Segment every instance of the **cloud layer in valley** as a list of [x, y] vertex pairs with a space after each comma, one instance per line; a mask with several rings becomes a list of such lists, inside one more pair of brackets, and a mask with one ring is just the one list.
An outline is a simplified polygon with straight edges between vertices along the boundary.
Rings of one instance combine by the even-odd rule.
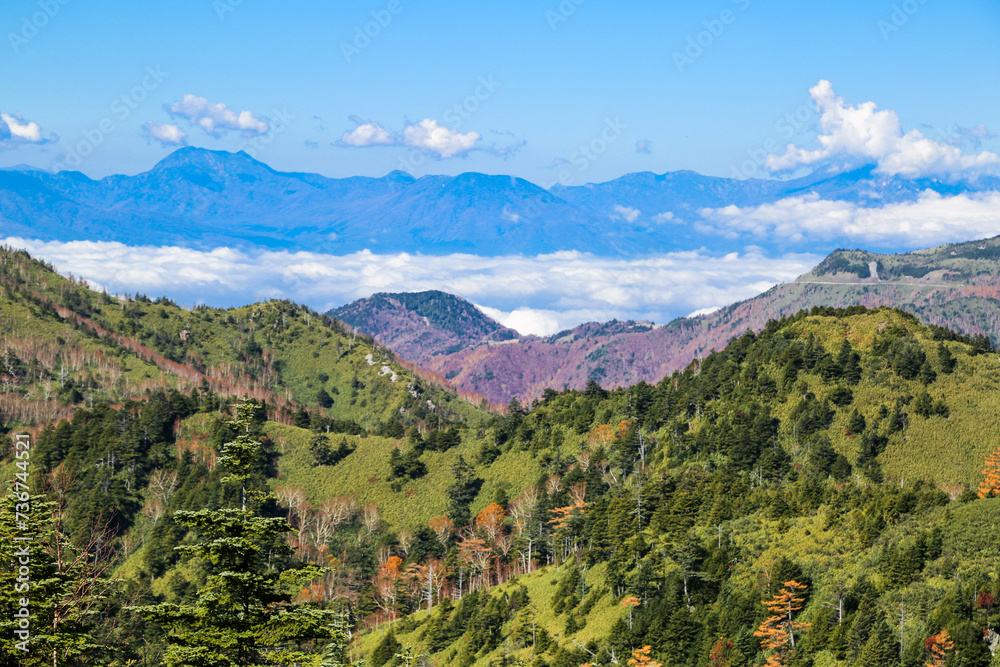
[[911, 249], [1000, 235], [1000, 191], [946, 197], [932, 191], [924, 191], [916, 201], [888, 204], [881, 207], [864, 207], [855, 203], [821, 199], [815, 195], [787, 198], [774, 203], [753, 207], [729, 206], [701, 211], [703, 229], [736, 238], [746, 235], [754, 239], [782, 239], [791, 244], [810, 243], [845, 239], [862, 244], [892, 246], [897, 250]]
[[175, 247], [133, 247], [111, 242], [46, 242], [9, 238], [1, 242], [51, 262], [59, 271], [87, 279], [93, 287], [115, 293], [140, 292], [152, 296], [165, 295], [182, 304], [237, 305], [270, 298], [288, 298], [323, 311], [378, 292], [413, 291], [439, 289], [459, 295], [485, 307], [503, 323], [525, 333], [550, 334], [586, 321], [617, 319], [648, 319], [661, 323], [696, 310], [718, 306], [749, 297], [808, 271], [821, 257], [794, 253], [772, 258], [753, 248], [719, 257], [695, 251], [672, 253], [654, 258], [632, 260], [600, 258], [581, 252], [564, 252], [532, 257], [511, 256], [491, 258], [461, 254], [436, 257], [412, 254], [377, 255], [366, 251], [343, 256], [267, 251], [247, 253], [227, 248], [204, 251]]

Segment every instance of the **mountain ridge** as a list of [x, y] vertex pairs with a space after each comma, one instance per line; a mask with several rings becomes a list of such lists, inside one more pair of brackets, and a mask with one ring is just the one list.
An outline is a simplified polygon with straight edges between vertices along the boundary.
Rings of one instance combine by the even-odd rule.
[[[48, 172], [18, 167], [0, 170], [0, 220], [7, 235], [50, 241], [106, 240], [138, 245], [175, 245], [186, 247], [250, 246], [340, 254], [368, 249], [374, 252], [475, 253], [491, 256], [510, 254], [534, 255], [567, 250], [583, 250], [599, 256], [637, 256], [701, 247], [709, 251], [731, 250], [731, 241], [695, 225], [704, 208], [754, 207], [790, 197], [815, 196], [867, 205], [916, 200], [926, 190], [946, 195], [1000, 190], [1000, 178], [986, 177], [973, 181], [910, 180], [880, 175], [872, 165], [837, 174], [817, 173], [795, 180], [733, 179], [708, 176], [689, 171], [632, 173], [607, 182], [545, 189], [523, 178], [467, 172], [454, 176], [427, 175], [417, 178], [396, 170], [380, 178], [361, 176], [336, 179], [312, 173], [279, 171], [247, 154], [183, 147], [165, 157], [148, 170], [133, 176], [118, 174], [94, 180], [77, 171]], [[762, 243], [774, 250], [785, 247], [777, 240]]]
[[[899, 307], [918, 316], [924, 323], [947, 327], [965, 334], [989, 337], [994, 343], [1000, 342], [1000, 236], [989, 239], [940, 246], [891, 256], [862, 250], [837, 250], [794, 282], [778, 285], [753, 298], [731, 304], [706, 315], [678, 318], [664, 325], [634, 322], [585, 323], [550, 337], [518, 336], [501, 345], [470, 341], [464, 349], [442, 353], [440, 347], [426, 353], [414, 339], [396, 352], [414, 363], [449, 379], [457, 389], [482, 393], [493, 403], [504, 404], [515, 398], [525, 403], [540, 397], [546, 390], [567, 387], [580, 390], [592, 378], [608, 388], [626, 386], [642, 381], [653, 383], [748, 330], [760, 331], [766, 322], [816, 307]], [[363, 330], [360, 305], [350, 312]], [[388, 338], [366, 331], [391, 348]], [[393, 334], [400, 340], [407, 335], [398, 329]], [[870, 263], [875, 265], [877, 277], [871, 274]]]

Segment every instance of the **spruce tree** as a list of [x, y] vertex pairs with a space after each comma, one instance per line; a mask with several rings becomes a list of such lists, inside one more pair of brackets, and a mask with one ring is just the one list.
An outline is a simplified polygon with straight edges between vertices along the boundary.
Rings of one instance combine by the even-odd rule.
[[864, 645], [860, 654], [860, 663], [866, 667], [895, 667], [900, 664], [899, 645], [897, 636], [883, 618], [874, 624], [868, 639]]
[[447, 489], [447, 494], [449, 499], [448, 514], [456, 527], [464, 527], [470, 522], [471, 518], [469, 507], [476, 496], [482, 483], [481, 479], [475, 476], [474, 468], [465, 461], [464, 457], [460, 456], [452, 470], [454, 481]]
[[192, 604], [163, 604], [137, 608], [147, 618], [169, 629], [163, 664], [172, 667], [249, 667], [259, 665], [299, 664], [325, 653], [327, 664], [335, 664], [340, 658], [335, 656], [346, 643], [346, 632], [338, 625], [339, 613], [292, 603], [291, 592], [301, 590], [304, 584], [322, 574], [325, 569], [311, 566], [295, 567], [279, 571], [270, 566], [271, 558], [291, 556], [291, 549], [280, 536], [292, 530], [285, 518], [262, 516], [259, 508], [270, 495], [251, 487], [251, 472], [262, 448], [250, 431], [254, 415], [261, 406], [248, 399], [237, 406], [237, 419], [231, 423], [239, 433], [236, 440], [224, 444], [219, 461], [229, 473], [222, 482], [240, 484], [240, 507], [209, 510], [175, 512], [175, 521], [197, 533], [196, 543], [175, 547], [178, 551], [201, 559], [209, 573]]

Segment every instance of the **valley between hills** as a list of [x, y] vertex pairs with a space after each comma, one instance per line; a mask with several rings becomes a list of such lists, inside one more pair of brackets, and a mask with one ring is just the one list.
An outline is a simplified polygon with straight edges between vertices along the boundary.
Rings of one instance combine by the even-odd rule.
[[[998, 238], [894, 256], [839, 250], [800, 280], [712, 314], [659, 327], [633, 322], [586, 325], [548, 339], [523, 339], [445, 293], [382, 295], [350, 307], [382, 326], [357, 327], [285, 300], [240, 307], [182, 309], [168, 299], [98, 293], [18, 251], [0, 252], [0, 340], [3, 350], [1, 413], [10, 442], [3, 477], [31, 487], [32, 566], [46, 577], [32, 599], [47, 659], [63, 664], [195, 664], [195, 643], [224, 654], [240, 632], [272, 632], [253, 640], [253, 651], [300, 664], [396, 664], [573, 666], [581, 664], [746, 665], [762, 663], [840, 666], [922, 665], [943, 656], [955, 664], [991, 666], [1000, 658], [996, 530], [1000, 524], [1000, 364], [994, 346]], [[593, 365], [564, 390], [538, 380], [532, 400], [496, 408], [478, 382], [455, 394], [446, 364], [429, 373], [391, 349], [433, 350], [450, 363], [510, 350], [572, 350]], [[259, 609], [280, 609], [281, 633], [266, 612], [254, 612], [206, 634], [190, 621], [216, 604], [213, 591], [255, 597], [231, 588], [235, 572], [275, 593]], [[18, 651], [14, 621], [2, 620], [4, 659], [27, 665]], [[14, 562], [21, 528], [5, 520], [0, 560]], [[790, 631], [767, 614], [777, 604], [796, 620]], [[6, 609], [21, 604], [12, 585], [2, 588]], [[617, 388], [593, 369], [620, 371]], [[30, 468], [14, 452], [31, 441]], [[767, 643], [795, 633], [796, 647]]]

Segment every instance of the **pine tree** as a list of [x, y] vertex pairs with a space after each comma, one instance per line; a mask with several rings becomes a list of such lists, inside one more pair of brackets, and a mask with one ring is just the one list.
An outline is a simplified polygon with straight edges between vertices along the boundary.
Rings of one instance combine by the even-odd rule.
[[942, 373], [949, 374], [953, 372], [957, 363], [955, 358], [943, 341], [938, 344], [937, 352], [938, 358]]
[[103, 612], [110, 606], [117, 583], [108, 576], [112, 563], [107, 545], [110, 536], [100, 530], [94, 531], [84, 548], [76, 548], [61, 529], [62, 513], [57, 503], [46, 500], [44, 496], [29, 496], [27, 492], [15, 492], [0, 499], [0, 633], [0, 664], [24, 667], [60, 664], [81, 664], [96, 657], [113, 655], [113, 648], [104, 644], [98, 624]]
[[291, 593], [326, 571], [312, 566], [290, 568], [280, 572], [269, 566], [269, 558], [291, 555], [292, 550], [280, 536], [292, 530], [286, 519], [259, 515], [259, 508], [268, 495], [248, 487], [261, 446], [250, 431], [254, 415], [261, 406], [247, 399], [237, 406], [236, 426], [239, 436], [224, 446], [219, 459], [229, 473], [222, 481], [240, 483], [240, 508], [175, 512], [176, 522], [197, 532], [197, 543], [175, 547], [179, 551], [206, 561], [210, 574], [191, 605], [161, 604], [137, 608], [145, 617], [171, 629], [163, 664], [172, 667], [247, 667], [259, 665], [299, 664], [311, 654], [336, 653], [346, 642], [346, 633], [338, 624], [338, 613], [291, 603]]
[[475, 476], [474, 468], [466, 462], [464, 458], [460, 455], [452, 470], [454, 480], [447, 490], [449, 500], [448, 515], [457, 527], [463, 527], [469, 524], [471, 517], [469, 506], [475, 498], [483, 481]]
[[873, 628], [860, 654], [860, 663], [866, 667], [896, 667], [900, 662], [898, 638], [884, 619], [880, 619]]

